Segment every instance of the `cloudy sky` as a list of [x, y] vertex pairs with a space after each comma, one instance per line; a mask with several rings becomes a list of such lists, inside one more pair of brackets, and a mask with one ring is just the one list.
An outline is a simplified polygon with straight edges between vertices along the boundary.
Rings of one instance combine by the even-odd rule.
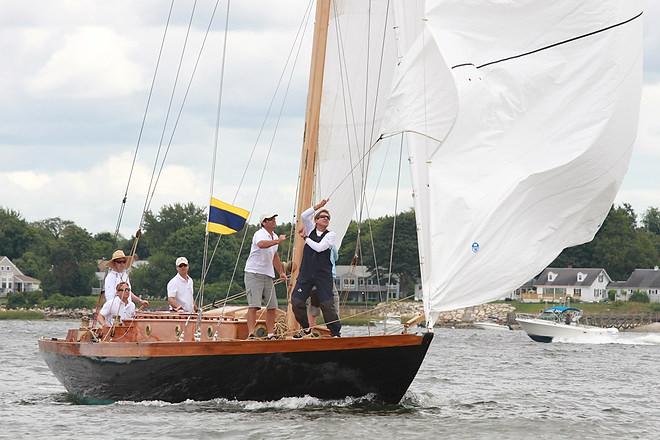
[[[74, 221], [91, 232], [113, 231], [130, 170], [170, 3], [166, 0], [58, 1], [0, 1], [0, 144], [0, 206], [18, 210], [29, 222], [55, 216]], [[214, 138], [225, 7], [222, 0], [174, 136], [172, 130], [215, 0], [199, 0], [167, 126], [163, 127], [193, 1], [176, 1], [133, 175], [122, 231], [126, 236], [136, 229], [145, 200], [158, 145], [172, 143], [151, 207], [155, 211], [164, 204], [190, 201], [205, 207], [210, 191], [210, 167]], [[229, 201], [233, 200], [289, 51], [308, 6], [307, 0], [234, 0], [232, 4], [218, 157], [213, 194]], [[292, 218], [305, 104], [309, 46], [307, 37], [293, 73], [284, 76], [291, 81], [280, 119], [281, 93], [276, 99], [272, 116], [267, 120], [236, 202], [256, 213], [274, 207], [285, 220]], [[660, 2], [649, 0], [645, 10], [645, 75], [639, 132], [630, 168], [616, 202], [629, 202], [640, 214], [650, 206], [660, 206]], [[383, 212], [372, 211], [373, 216], [392, 212], [393, 179], [383, 179], [376, 204]], [[385, 176], [397, 173], [386, 156], [381, 157]], [[270, 154], [256, 202], [257, 187], [269, 147]], [[403, 193], [400, 204], [411, 206], [410, 190]]]

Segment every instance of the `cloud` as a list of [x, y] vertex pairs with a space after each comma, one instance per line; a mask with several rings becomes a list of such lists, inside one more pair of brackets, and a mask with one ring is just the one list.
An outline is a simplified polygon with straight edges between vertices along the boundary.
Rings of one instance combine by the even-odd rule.
[[660, 157], [660, 119], [658, 116], [660, 109], [660, 81], [652, 84], [646, 84], [643, 88], [643, 92], [641, 102], [639, 126], [636, 143], [636, 149], [642, 154], [653, 156]]
[[61, 47], [52, 54], [44, 66], [31, 78], [27, 82], [27, 89], [31, 94], [39, 97], [96, 98], [114, 97], [128, 95], [143, 88], [145, 83], [141, 67], [130, 59], [131, 42], [111, 29], [100, 27], [81, 27], [64, 37]]
[[[1, 205], [18, 210], [31, 221], [61, 215], [94, 232], [113, 230], [126, 182], [170, 3], [159, 0], [95, 2], [26, 0], [21, 2], [0, 0], [0, 107], [0, 186], [3, 190]], [[232, 4], [223, 105], [220, 156], [217, 168], [215, 195], [231, 202], [278, 78], [308, 2], [297, 0], [242, 0]], [[152, 206], [156, 211], [164, 204], [191, 201], [205, 207], [209, 194], [210, 153], [213, 142], [225, 2], [221, 2], [213, 27]], [[660, 150], [660, 63], [660, 2], [647, 2], [645, 14], [645, 80], [638, 138], [629, 172], [617, 200], [630, 202], [637, 211], [660, 204], [658, 173]], [[302, 51], [254, 212], [277, 209], [283, 222], [292, 217], [302, 136], [312, 16]], [[176, 2], [133, 180], [122, 232], [129, 235], [137, 227], [182, 45], [192, 2]], [[215, 0], [199, 1], [174, 107], [176, 113]], [[261, 139], [237, 203], [251, 210], [277, 113], [273, 114]], [[376, 216], [393, 212], [393, 180], [384, 177], [370, 214]], [[402, 184], [399, 209], [411, 206], [406, 200], [406, 186]], [[396, 176], [396, 170], [388, 169], [383, 176]], [[370, 187], [367, 200], [373, 200]], [[273, 108], [279, 112], [279, 100]]]

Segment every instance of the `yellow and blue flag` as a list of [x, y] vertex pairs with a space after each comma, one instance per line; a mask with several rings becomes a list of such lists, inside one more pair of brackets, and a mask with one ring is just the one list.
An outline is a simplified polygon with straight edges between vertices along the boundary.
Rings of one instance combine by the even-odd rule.
[[249, 215], [249, 211], [229, 204], [215, 198], [211, 197], [207, 227], [207, 231], [223, 235], [232, 234], [241, 230], [245, 224]]

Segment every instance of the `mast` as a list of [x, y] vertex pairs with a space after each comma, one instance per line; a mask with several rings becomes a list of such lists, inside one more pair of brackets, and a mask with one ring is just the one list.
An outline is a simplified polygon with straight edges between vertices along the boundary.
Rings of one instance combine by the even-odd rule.
[[304, 243], [303, 239], [296, 232], [301, 226], [300, 217], [302, 212], [311, 206], [313, 202], [313, 196], [314, 176], [318, 143], [319, 122], [324, 71], [331, 0], [317, 0], [311, 63], [310, 72], [303, 146], [301, 156], [299, 179], [299, 193], [296, 211], [296, 229], [294, 233], [293, 266], [288, 293], [288, 300], [287, 323], [289, 329], [293, 329], [297, 324], [293, 315], [291, 305], [291, 294], [296, 282], [302, 258]]

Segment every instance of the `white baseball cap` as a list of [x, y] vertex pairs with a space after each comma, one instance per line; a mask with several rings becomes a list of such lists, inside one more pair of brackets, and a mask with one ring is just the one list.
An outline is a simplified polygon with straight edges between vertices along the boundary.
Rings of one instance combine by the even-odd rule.
[[186, 264], [187, 265], [189, 264], [187, 258], [185, 257], [178, 257], [175, 264], [176, 266], [177, 267], [182, 264]]
[[273, 218], [278, 216], [278, 214], [261, 214], [260, 219], [260, 224], [263, 223], [264, 220]]

